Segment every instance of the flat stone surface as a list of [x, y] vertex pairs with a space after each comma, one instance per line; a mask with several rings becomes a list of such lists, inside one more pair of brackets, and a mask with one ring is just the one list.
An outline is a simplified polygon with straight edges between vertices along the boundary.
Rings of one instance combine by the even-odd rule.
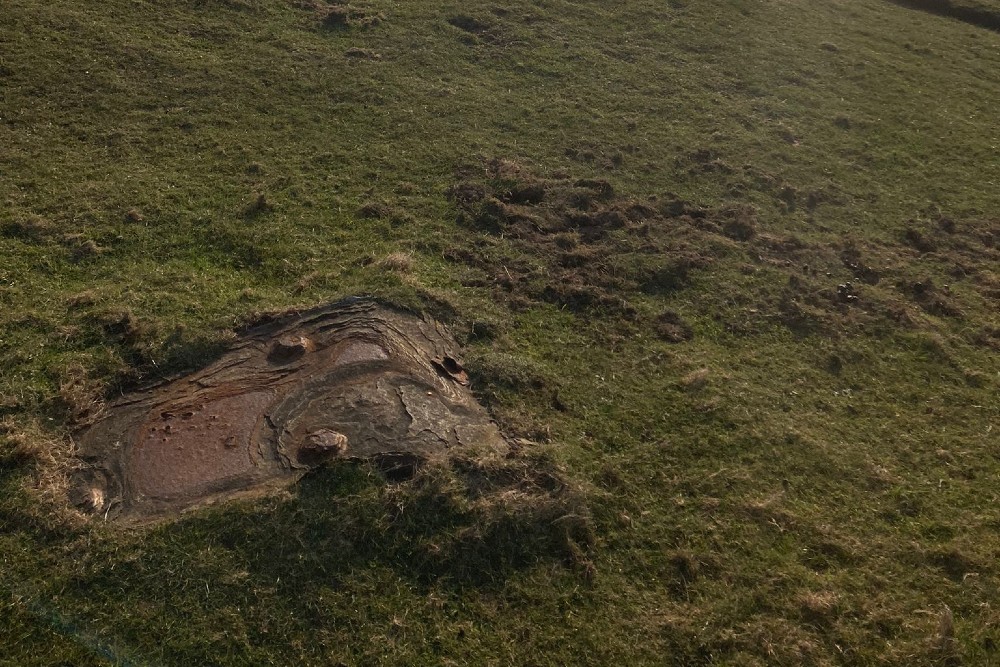
[[411, 461], [444, 456], [458, 448], [468, 452], [505, 452], [506, 444], [492, 420], [467, 389], [467, 378], [457, 359], [457, 345], [440, 324], [363, 299], [350, 299], [263, 325], [247, 332], [231, 350], [203, 370], [133, 394], [111, 405], [96, 422], [76, 433], [80, 465], [74, 476], [71, 497], [83, 509], [105, 517], [140, 518], [172, 514], [202, 503], [296, 481], [304, 472], [333, 458], [380, 459], [402, 456]]
[[251, 392], [210, 400], [181, 411], [162, 412], [142, 426], [139, 438], [131, 449], [126, 468], [131, 476], [136, 495], [168, 499], [175, 496], [189, 496], [212, 491], [214, 487], [252, 475], [261, 464], [261, 456], [255, 447], [255, 436], [265, 410], [273, 398], [271, 392]]

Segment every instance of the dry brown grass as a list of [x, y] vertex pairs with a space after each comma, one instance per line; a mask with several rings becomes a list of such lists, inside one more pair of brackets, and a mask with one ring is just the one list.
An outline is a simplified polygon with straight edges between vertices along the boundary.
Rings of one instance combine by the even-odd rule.
[[414, 261], [411, 254], [404, 252], [395, 252], [386, 256], [379, 262], [379, 266], [387, 270], [399, 273], [410, 273], [414, 267]]
[[69, 476], [77, 462], [74, 458], [71, 438], [61, 438], [47, 430], [35, 421], [25, 423], [11, 419], [0, 421], [0, 444], [6, 444], [10, 452], [8, 460], [27, 472], [23, 477], [23, 490], [33, 501], [25, 505], [26, 516], [39, 524], [53, 527], [72, 528], [81, 526], [85, 520], [82, 514], [73, 509], [69, 502]]
[[954, 619], [952, 611], [948, 606], [944, 606], [938, 616], [936, 629], [931, 639], [933, 655], [937, 664], [954, 667], [962, 663], [955, 631]]
[[82, 366], [74, 365], [65, 369], [59, 388], [59, 401], [65, 412], [70, 423], [77, 425], [90, 422], [101, 414], [105, 406], [103, 395], [103, 386], [92, 381]]
[[680, 388], [690, 391], [696, 391], [705, 388], [710, 383], [711, 372], [706, 368], [702, 368], [691, 372], [684, 376], [679, 381]]
[[813, 621], [827, 621], [835, 617], [838, 612], [840, 597], [838, 594], [832, 591], [810, 591], [800, 595], [798, 599], [799, 606], [806, 618]]

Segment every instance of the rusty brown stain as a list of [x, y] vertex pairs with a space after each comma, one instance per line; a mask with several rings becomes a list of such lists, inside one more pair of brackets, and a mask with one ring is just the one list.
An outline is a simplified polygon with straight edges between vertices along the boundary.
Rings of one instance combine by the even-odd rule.
[[272, 392], [252, 392], [218, 399], [180, 413], [161, 413], [142, 426], [142, 436], [132, 449], [127, 464], [136, 493], [142, 496], [170, 499], [212, 490], [212, 486], [252, 474], [261, 464], [261, 454], [253, 449], [252, 437], [259, 425], [265, 409], [273, 399]]

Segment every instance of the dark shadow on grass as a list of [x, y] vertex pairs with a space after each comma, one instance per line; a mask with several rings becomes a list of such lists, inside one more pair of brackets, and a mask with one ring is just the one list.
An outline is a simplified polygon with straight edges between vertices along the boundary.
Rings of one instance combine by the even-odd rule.
[[[411, 481], [396, 485], [387, 482], [373, 465], [346, 462], [306, 477], [293, 500], [223, 505], [178, 522], [157, 527], [142, 537], [146, 554], [141, 562], [119, 562], [72, 581], [80, 595], [99, 594], [113, 581], [145, 599], [170, 600], [177, 592], [169, 581], [150, 579], [145, 573], [151, 569], [177, 569], [177, 552], [195, 553], [204, 548], [222, 549], [227, 561], [241, 563], [250, 581], [276, 586], [277, 597], [306, 614], [318, 584], [335, 589], [353, 584], [371, 570], [388, 571], [417, 590], [448, 589], [458, 592], [472, 588], [498, 591], [512, 574], [540, 564], [563, 565], [589, 578], [593, 568], [588, 557], [594, 542], [591, 525], [580, 500], [549, 472], [534, 473], [523, 464], [495, 473], [475, 464], [422, 471]], [[228, 572], [197, 565], [197, 577], [224, 579]]]
[[982, 8], [966, 6], [957, 4], [951, 0], [888, 0], [894, 4], [904, 7], [923, 11], [940, 16], [951, 18], [982, 28], [1000, 32], [1000, 12]]
[[[474, 464], [424, 471], [403, 486], [385, 486], [380, 474], [366, 464], [345, 464], [303, 480], [298, 499], [264, 515], [243, 514], [242, 520], [226, 521], [218, 538], [225, 547], [244, 552], [265, 580], [307, 581], [320, 570], [327, 582], [376, 562], [419, 586], [500, 587], [511, 573], [545, 561], [573, 565], [594, 540], [580, 504], [551, 481], [552, 475], [531, 473], [525, 469], [487, 470]], [[298, 549], [277, 546], [297, 543]], [[377, 493], [358, 493], [366, 488]]]
[[[546, 570], [572, 566], [587, 579], [593, 567], [587, 557], [594, 541], [585, 511], [559, 478], [522, 460], [498, 471], [468, 461], [447, 469], [423, 470], [411, 481], [393, 485], [373, 465], [346, 462], [321, 470], [302, 481], [295, 498], [220, 505], [172, 523], [87, 540], [85, 562], [55, 569], [51, 590], [39, 590], [36, 595], [57, 622], [60, 632], [84, 637], [92, 648], [123, 647], [126, 654], [143, 655], [159, 642], [171, 647], [173, 664], [202, 664], [220, 650], [243, 651], [237, 640], [221, 635], [211, 642], [180, 642], [172, 627], [177, 623], [194, 637], [210, 623], [224, 623], [236, 606], [253, 641], [271, 649], [285, 637], [266, 628], [282, 627], [293, 635], [332, 623], [328, 612], [323, 611], [323, 595], [386, 585], [384, 604], [393, 605], [396, 583], [425, 596], [439, 592], [460, 597], [471, 590], [499, 594], [510, 576], [541, 564]], [[0, 531], [16, 529], [30, 533], [35, 545], [54, 547], [68, 536], [42, 536], [40, 526], [16, 526], [11, 504], [0, 501]], [[120, 619], [114, 629], [102, 626], [114, 614], [94, 611], [122, 605], [143, 611]], [[0, 492], [17, 483], [0, 472]], [[45, 601], [59, 589], [59, 607]], [[81, 605], [92, 610], [82, 615]]]

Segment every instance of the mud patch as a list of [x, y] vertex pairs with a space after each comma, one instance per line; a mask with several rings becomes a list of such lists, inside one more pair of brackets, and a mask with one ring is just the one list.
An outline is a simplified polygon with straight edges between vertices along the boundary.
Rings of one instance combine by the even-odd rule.
[[458, 359], [456, 343], [438, 323], [394, 310], [365, 299], [352, 299], [258, 326], [246, 332], [238, 344], [208, 368], [127, 397], [109, 407], [102, 417], [76, 434], [80, 465], [74, 475], [71, 499], [84, 510], [106, 517], [140, 518], [174, 513], [194, 505], [267, 487], [292, 483], [309, 470], [335, 458], [371, 460], [394, 479], [403, 479], [424, 462], [460, 451], [465, 455], [507, 451], [506, 444], [492, 420], [467, 389], [468, 379]]

